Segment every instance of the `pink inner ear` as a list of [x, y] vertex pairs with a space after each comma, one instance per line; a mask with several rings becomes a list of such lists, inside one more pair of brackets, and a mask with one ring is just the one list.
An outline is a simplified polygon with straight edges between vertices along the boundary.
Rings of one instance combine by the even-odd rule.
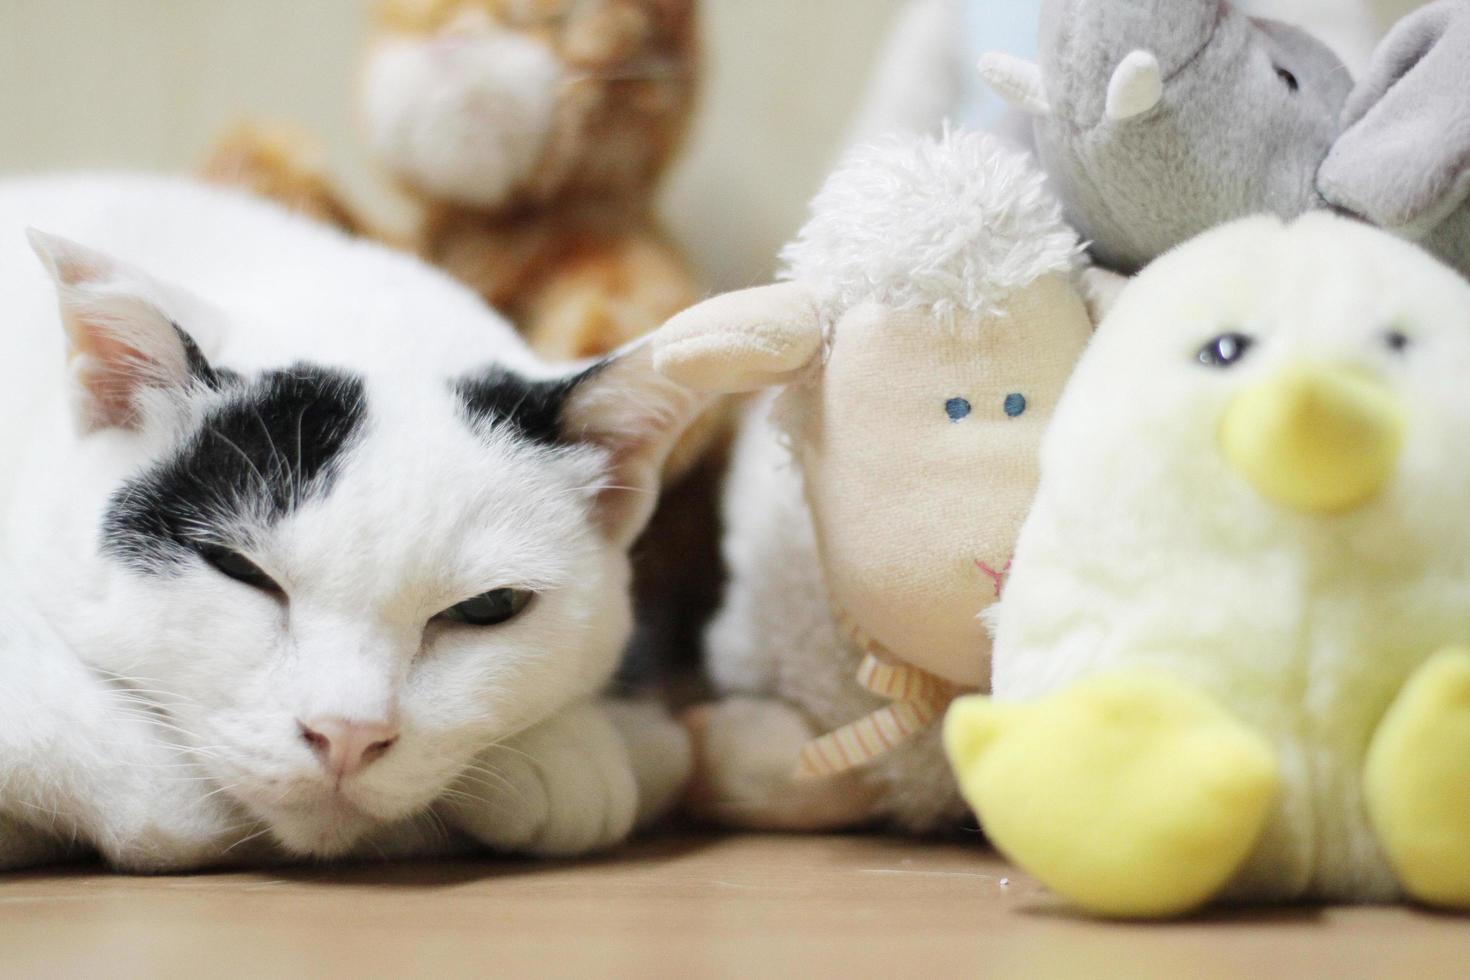
[[709, 397], [678, 386], [653, 369], [651, 347], [645, 340], [624, 350], [578, 386], [572, 395], [564, 415], [567, 433], [577, 440], [602, 447], [610, 454], [608, 480], [597, 501], [598, 518], [606, 535], [621, 546], [631, 544], [651, 514], [658, 495], [660, 469], [678, 437], [708, 403]]
[[79, 342], [72, 352], [74, 377], [84, 388], [90, 400], [89, 413], [95, 426], [133, 427], [137, 421], [132, 395], [142, 386], [157, 380], [158, 368], [141, 351], [106, 330], [91, 329], [79, 332]]

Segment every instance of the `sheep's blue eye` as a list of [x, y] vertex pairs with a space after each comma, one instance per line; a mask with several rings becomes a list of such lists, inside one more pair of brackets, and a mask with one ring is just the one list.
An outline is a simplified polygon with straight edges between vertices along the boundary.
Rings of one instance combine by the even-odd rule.
[[1027, 403], [1025, 396], [1019, 393], [1012, 393], [1007, 395], [1004, 401], [1004, 410], [1007, 416], [1014, 418], [1021, 415], [1026, 411]]
[[945, 405], [947, 416], [956, 423], [971, 415], [972, 407], [968, 400], [959, 397], [949, 399]]

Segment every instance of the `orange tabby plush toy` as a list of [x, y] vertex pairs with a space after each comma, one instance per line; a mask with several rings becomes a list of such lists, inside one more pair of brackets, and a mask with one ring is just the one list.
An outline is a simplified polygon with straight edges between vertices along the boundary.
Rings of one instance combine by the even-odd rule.
[[603, 352], [652, 328], [699, 297], [684, 260], [658, 227], [651, 208], [654, 187], [682, 141], [694, 100], [697, 51], [692, 0], [387, 0], [379, 5], [362, 88], [364, 121], [373, 154], [426, 207], [421, 247], [426, 256], [475, 288], [519, 324], [541, 354], [577, 358]]
[[[383, 0], [376, 6], [360, 92], [363, 128], [375, 159], [423, 208], [416, 249], [470, 285], [519, 325], [540, 353], [555, 360], [600, 354], [649, 330], [700, 297], [686, 262], [659, 227], [651, 209], [655, 187], [682, 142], [694, 102], [698, 53], [693, 0]], [[308, 142], [275, 127], [237, 132], [219, 144], [205, 174], [254, 189], [356, 232], [372, 226], [333, 197]]]

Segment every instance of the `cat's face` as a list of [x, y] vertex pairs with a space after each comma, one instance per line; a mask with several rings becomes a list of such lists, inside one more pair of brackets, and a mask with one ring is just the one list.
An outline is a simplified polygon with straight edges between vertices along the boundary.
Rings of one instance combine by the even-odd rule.
[[643, 191], [667, 163], [682, 137], [694, 95], [695, 40], [691, 0], [387, 0], [379, 6], [380, 33], [368, 53], [362, 104], [369, 139], [378, 156], [403, 182], [427, 195], [469, 207], [494, 208], [566, 194]]
[[166, 714], [163, 735], [195, 750], [205, 771], [292, 852], [325, 856], [345, 850], [375, 825], [421, 812], [485, 749], [604, 685], [630, 629], [626, 546], [646, 518], [659, 461], [692, 405], [633, 352], [592, 369], [536, 381], [496, 365], [468, 366], [460, 377], [362, 376], [305, 364], [243, 376], [210, 366], [184, 332], [146, 304], [117, 273], [89, 273], [95, 281], [62, 287], [71, 331], [89, 338], [72, 363], [85, 427], [118, 431], [150, 450], [104, 508], [97, 577], [77, 610], [92, 637], [86, 653], [96, 667], [130, 679]]

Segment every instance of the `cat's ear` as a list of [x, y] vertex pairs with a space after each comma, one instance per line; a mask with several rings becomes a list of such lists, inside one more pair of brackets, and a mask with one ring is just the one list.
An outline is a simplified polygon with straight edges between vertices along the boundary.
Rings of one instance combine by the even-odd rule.
[[55, 281], [62, 324], [66, 335], [68, 370], [76, 422], [83, 433], [111, 427], [136, 428], [141, 424], [140, 397], [151, 390], [183, 389], [197, 382], [212, 383], [216, 376], [194, 342], [158, 306], [164, 289], [150, 277], [107, 255], [68, 240], [32, 229], [28, 233], [31, 245]]
[[598, 517], [608, 539], [622, 547], [632, 543], [645, 526], [656, 504], [663, 465], [683, 432], [715, 398], [683, 387], [654, 370], [651, 345], [644, 339], [620, 350], [589, 370], [570, 392], [562, 410], [562, 430], [565, 438], [596, 445], [609, 453], [610, 465], [606, 482], [597, 496]]

